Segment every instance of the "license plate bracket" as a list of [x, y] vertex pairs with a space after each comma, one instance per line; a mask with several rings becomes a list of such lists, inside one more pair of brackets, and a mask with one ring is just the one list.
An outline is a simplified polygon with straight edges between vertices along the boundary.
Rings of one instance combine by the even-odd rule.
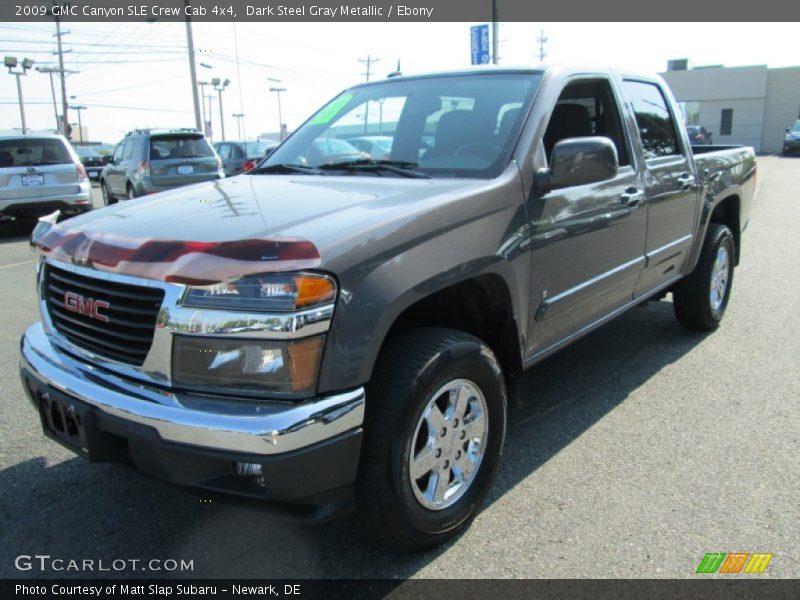
[[32, 175], [22, 175], [21, 178], [23, 186], [27, 186], [32, 187], [44, 185], [44, 174], [34, 174]]
[[94, 462], [93, 446], [97, 447], [95, 441], [99, 433], [95, 427], [92, 407], [67, 396], [54, 391], [49, 390], [39, 394], [39, 409], [43, 430], [45, 435], [88, 460]]

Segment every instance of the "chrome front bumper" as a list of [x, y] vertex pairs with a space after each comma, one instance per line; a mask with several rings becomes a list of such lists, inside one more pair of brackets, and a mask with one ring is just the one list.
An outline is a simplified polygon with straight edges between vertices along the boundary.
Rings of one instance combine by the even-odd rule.
[[[360, 388], [335, 395], [315, 398], [296, 404], [283, 401], [255, 401], [248, 399], [224, 398], [185, 393], [178, 393], [132, 381], [75, 359], [54, 347], [45, 333], [41, 323], [36, 323], [27, 330], [22, 339], [20, 365], [24, 377], [32, 377], [111, 416], [153, 428], [164, 441], [213, 450], [259, 455], [276, 455], [304, 448], [360, 427], [364, 417], [364, 389]], [[37, 406], [37, 399], [31, 396], [31, 401]], [[26, 386], [30, 397], [30, 387]]]

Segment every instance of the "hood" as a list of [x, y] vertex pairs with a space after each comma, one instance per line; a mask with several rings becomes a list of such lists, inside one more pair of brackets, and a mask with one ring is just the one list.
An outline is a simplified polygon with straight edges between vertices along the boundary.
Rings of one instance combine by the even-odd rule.
[[154, 279], [192, 283], [216, 282], [250, 273], [321, 267], [329, 248], [346, 238], [416, 212], [437, 197], [486, 183], [481, 181], [461, 179], [404, 179], [391, 177], [331, 176], [244, 175], [182, 188], [96, 210], [58, 224], [42, 223], [34, 233], [33, 243], [41, 253], [67, 262]]

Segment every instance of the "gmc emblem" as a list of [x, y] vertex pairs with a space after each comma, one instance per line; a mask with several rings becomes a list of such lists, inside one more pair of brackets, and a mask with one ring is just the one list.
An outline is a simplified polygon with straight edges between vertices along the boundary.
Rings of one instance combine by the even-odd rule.
[[65, 292], [64, 297], [64, 306], [68, 311], [77, 313], [102, 322], [109, 322], [108, 316], [99, 311], [110, 308], [109, 302], [87, 298], [73, 292]]

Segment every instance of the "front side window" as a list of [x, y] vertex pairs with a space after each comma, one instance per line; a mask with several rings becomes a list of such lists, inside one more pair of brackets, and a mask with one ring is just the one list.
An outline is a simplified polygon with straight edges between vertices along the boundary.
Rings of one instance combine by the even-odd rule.
[[[497, 176], [506, 165], [524, 115], [540, 79], [540, 73], [507, 73], [391, 80], [348, 90], [320, 110], [275, 151], [262, 166], [261, 173], [282, 165], [307, 168], [316, 174], [334, 174], [358, 163], [389, 163], [433, 177], [467, 177], [490, 178]], [[357, 170], [356, 175], [376, 175], [376, 170]], [[379, 175], [394, 175], [388, 171]]]
[[613, 142], [616, 148], [620, 166], [630, 165], [630, 161], [617, 102], [608, 81], [604, 79], [587, 79], [568, 84], [561, 93], [552, 113], [543, 140], [548, 161], [555, 146], [560, 140], [577, 137], [607, 137]]
[[669, 110], [667, 103], [659, 87], [652, 83], [625, 80], [623, 84], [624, 92], [634, 112], [645, 157], [649, 159], [680, 154], [675, 124], [673, 117]]

